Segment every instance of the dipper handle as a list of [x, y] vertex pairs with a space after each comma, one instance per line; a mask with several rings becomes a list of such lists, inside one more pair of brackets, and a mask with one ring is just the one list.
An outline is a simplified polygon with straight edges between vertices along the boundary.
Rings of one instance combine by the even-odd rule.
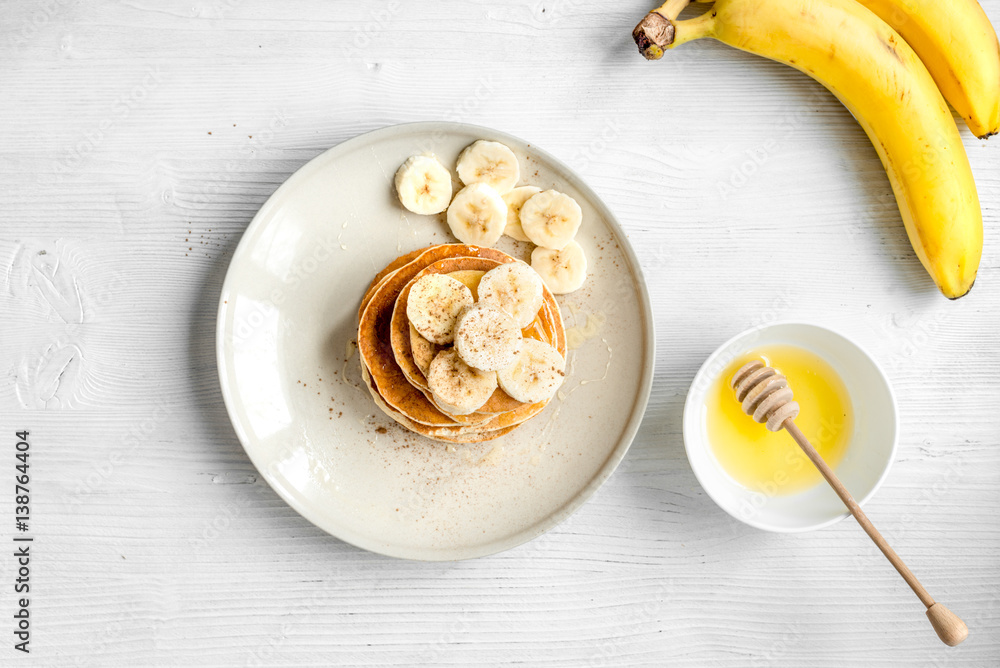
[[834, 490], [861, 526], [926, 607], [927, 616], [940, 639], [949, 646], [958, 645], [968, 637], [968, 629], [964, 622], [947, 608], [933, 599], [916, 577], [873, 525], [847, 489], [793, 421], [799, 413], [799, 405], [793, 401], [793, 394], [786, 378], [757, 359], [743, 366], [734, 375], [730, 382], [743, 411], [759, 423], [765, 423], [769, 431], [777, 431], [783, 428], [788, 432]]

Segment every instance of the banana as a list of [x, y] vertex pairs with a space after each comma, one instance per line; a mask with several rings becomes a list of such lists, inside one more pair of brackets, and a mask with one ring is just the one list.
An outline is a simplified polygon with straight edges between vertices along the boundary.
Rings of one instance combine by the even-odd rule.
[[443, 410], [454, 415], [468, 415], [484, 405], [498, 387], [497, 375], [495, 371], [485, 371], [471, 367], [461, 359], [454, 347], [439, 352], [430, 364], [427, 378], [429, 387], [435, 403]]
[[428, 274], [417, 280], [410, 289], [406, 304], [406, 314], [411, 324], [421, 336], [433, 343], [444, 345], [453, 341], [458, 316], [463, 309], [475, 303], [471, 292], [462, 282], [443, 274]]
[[538, 274], [552, 293], [557, 294], [564, 294], [572, 292], [581, 287], [587, 276], [587, 261], [584, 251], [577, 242], [571, 241], [561, 251], [538, 247], [533, 250], [531, 256], [531, 266]]
[[547, 190], [530, 197], [520, 209], [519, 218], [523, 232], [535, 245], [557, 250], [564, 248], [574, 237], [582, 222], [582, 212], [578, 203], [568, 195], [552, 190]]
[[504, 230], [505, 234], [519, 241], [531, 241], [524, 232], [520, 222], [520, 211], [524, 203], [530, 198], [542, 190], [534, 186], [520, 186], [503, 195], [504, 202], [508, 205], [508, 214], [506, 226]]
[[980, 139], [996, 134], [1000, 129], [1000, 48], [996, 33], [982, 8], [976, 0], [950, 0], [946, 3], [933, 0], [857, 0], [897, 31], [921, 58], [946, 99], [962, 117], [972, 132]]
[[395, 175], [395, 186], [398, 198], [404, 207], [414, 213], [425, 215], [440, 213], [448, 208], [452, 195], [452, 178], [450, 173], [435, 157], [427, 155], [413, 155], [400, 166]]
[[491, 248], [500, 238], [506, 225], [507, 215], [507, 208], [500, 194], [490, 186], [484, 183], [473, 183], [460, 190], [447, 210], [447, 221], [450, 229], [456, 238], [464, 244]]
[[983, 234], [981, 209], [969, 162], [950, 111], [925, 66], [903, 39], [889, 26], [855, 0], [718, 0], [706, 14], [690, 20], [675, 21], [686, 0], [669, 0], [661, 9], [649, 14], [632, 33], [643, 54], [655, 60], [667, 49], [708, 36], [740, 49], [790, 65], [816, 79], [841, 100], [869, 136], [885, 168], [914, 251], [943, 294], [955, 300], [970, 291], [981, 259]]
[[565, 360], [555, 348], [543, 342], [532, 339], [526, 339], [514, 364], [496, 373], [499, 385], [510, 397], [518, 401], [531, 404], [550, 399], [562, 384], [565, 376]]
[[478, 285], [479, 303], [495, 306], [512, 317], [518, 328], [525, 329], [534, 321], [543, 302], [543, 283], [537, 272], [524, 262], [511, 262], [490, 270], [483, 275]]
[[480, 303], [466, 308], [459, 314], [454, 333], [455, 349], [463, 361], [471, 366], [484, 371], [496, 371], [512, 365], [521, 349], [523, 339], [520, 329], [508, 313], [487, 304]]
[[478, 140], [466, 148], [459, 154], [456, 167], [459, 177], [463, 184], [486, 183], [502, 195], [513, 189], [520, 177], [519, 164], [516, 157], [509, 147], [498, 142], [483, 140]]
[[441, 346], [430, 341], [421, 336], [414, 326], [410, 323], [410, 342], [413, 359], [418, 368], [425, 377], [429, 372], [430, 363], [441, 349]]

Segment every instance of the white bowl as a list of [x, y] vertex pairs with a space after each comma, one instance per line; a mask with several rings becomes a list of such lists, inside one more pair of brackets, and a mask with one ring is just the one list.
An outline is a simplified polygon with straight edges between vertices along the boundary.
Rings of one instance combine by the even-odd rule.
[[751, 490], [736, 482], [725, 472], [713, 453], [706, 435], [705, 395], [715, 379], [736, 359], [762, 346], [785, 344], [807, 349], [827, 361], [839, 374], [846, 386], [854, 412], [854, 429], [843, 458], [834, 471], [862, 506], [882, 484], [895, 457], [897, 447], [898, 417], [894, 394], [882, 369], [861, 347], [845, 336], [818, 325], [788, 322], [755, 327], [729, 340], [708, 358], [696, 375], [687, 396], [683, 418], [683, 434], [686, 452], [696, 477], [708, 494], [721, 508], [740, 521], [761, 529], [778, 532], [804, 532], [829, 526], [847, 517], [849, 512], [831, 488], [822, 480], [815, 486], [795, 494], [770, 495], [761, 490]]

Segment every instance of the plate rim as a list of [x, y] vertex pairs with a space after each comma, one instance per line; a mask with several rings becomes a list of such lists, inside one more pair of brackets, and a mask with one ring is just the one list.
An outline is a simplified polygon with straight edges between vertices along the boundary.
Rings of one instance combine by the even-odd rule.
[[[553, 529], [574, 514], [615, 472], [634, 441], [646, 412], [654, 378], [656, 354], [655, 318], [643, 269], [623, 227], [609, 207], [583, 178], [564, 162], [531, 142], [505, 132], [473, 124], [442, 120], [391, 124], [353, 136], [319, 153], [286, 177], [261, 206], [244, 230], [228, 264], [220, 293], [215, 324], [215, 357], [221, 392], [228, 418], [245, 453], [272, 490], [292, 509], [323, 532], [356, 548], [399, 559], [436, 562], [472, 559], [500, 553], [522, 545]], [[395, 550], [390, 546], [346, 536], [330, 527], [308, 506], [285, 492], [283, 488], [257, 460], [248, 444], [251, 440], [235, 413], [236, 392], [226, 377], [229, 370], [224, 352], [227, 343], [225, 319], [229, 310], [228, 297], [231, 292], [235, 262], [249, 249], [249, 239], [285, 193], [337, 155], [408, 130], [413, 133], [428, 132], [462, 132], [500, 141], [506, 140], [529, 147], [531, 152], [550, 164], [594, 205], [615, 237], [619, 248], [631, 266], [641, 315], [644, 344], [637, 395], [618, 441], [597, 473], [564, 504], [543, 518], [505, 537], [479, 545]]]

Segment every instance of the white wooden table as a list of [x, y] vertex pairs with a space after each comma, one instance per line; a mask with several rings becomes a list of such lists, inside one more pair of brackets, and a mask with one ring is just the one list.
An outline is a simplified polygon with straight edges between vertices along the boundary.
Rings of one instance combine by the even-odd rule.
[[[636, 53], [629, 31], [650, 5], [579, 0], [489, 2], [349, 2], [8, 0], [0, 5], [0, 354], [5, 380], [0, 391], [0, 547], [0, 664], [52, 666], [226, 665], [855, 666], [996, 666], [1000, 650], [1000, 139], [980, 143], [962, 128], [982, 198], [987, 243], [976, 288], [956, 304], [939, 296], [910, 249], [887, 179], [863, 131], [831, 95], [793, 70], [711, 43], [690, 44], [651, 65]], [[577, 168], [619, 216], [643, 262], [655, 308], [658, 350], [653, 395], [640, 433], [619, 471], [583, 509], [549, 535], [502, 555], [461, 563], [410, 563], [362, 552], [325, 534], [294, 513], [260, 478], [235, 437], [218, 388], [213, 343], [216, 302], [230, 255], [253, 214], [277, 186], [306, 161], [347, 138], [387, 124], [448, 118], [494, 127], [537, 143]], [[971, 639], [951, 651], [935, 639], [917, 600], [851, 520], [805, 536], [772, 535], [741, 525], [718, 509], [697, 484], [683, 452], [679, 420], [687, 387], [700, 363], [722, 340], [763, 319], [800, 319], [833, 326], [861, 341], [886, 368], [898, 394], [902, 425], [899, 459], [867, 511], [931, 592], [969, 622]], [[16, 563], [12, 554], [15, 430], [31, 430], [31, 655], [13, 650]], [[772, 260], [751, 287], [739, 280], [750, 247]], [[1000, 0], [983, 0], [995, 25], [1000, 25]]]

